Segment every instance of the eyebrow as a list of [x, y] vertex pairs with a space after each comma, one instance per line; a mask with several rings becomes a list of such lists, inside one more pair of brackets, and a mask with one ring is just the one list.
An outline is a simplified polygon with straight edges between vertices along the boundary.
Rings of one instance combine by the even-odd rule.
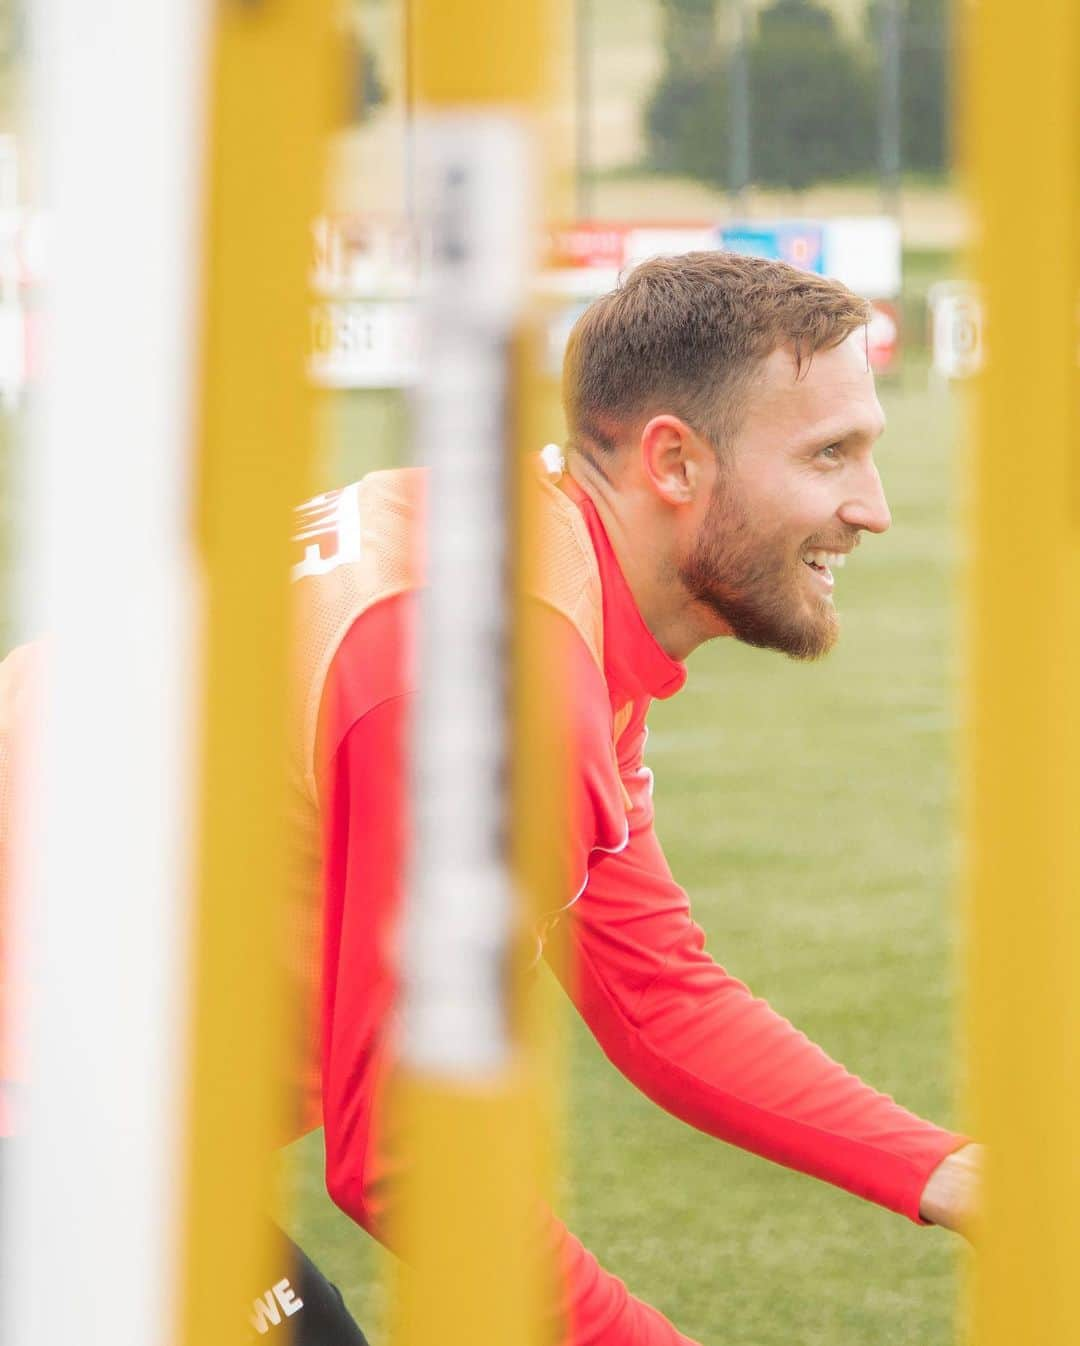
[[815, 427], [796, 443], [795, 452], [802, 452], [858, 438], [876, 442], [884, 432], [887, 424], [884, 414], [879, 419], [875, 418], [872, 422], [859, 423], [843, 422], [826, 423]]

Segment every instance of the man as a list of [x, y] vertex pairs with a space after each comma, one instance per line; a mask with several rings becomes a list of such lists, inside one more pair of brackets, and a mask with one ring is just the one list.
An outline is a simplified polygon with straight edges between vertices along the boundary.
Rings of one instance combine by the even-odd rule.
[[[872, 453], [884, 424], [866, 357], [868, 306], [837, 283], [758, 259], [701, 253], [646, 263], [582, 315], [570, 339], [563, 379], [570, 461], [548, 460], [548, 479], [538, 480], [545, 545], [534, 597], [552, 656], [570, 690], [573, 785], [566, 858], [569, 878], [558, 920], [572, 958], [555, 969], [608, 1056], [635, 1084], [669, 1111], [709, 1133], [923, 1221], [961, 1228], [970, 1220], [978, 1165], [974, 1146], [911, 1115], [845, 1072], [710, 959], [654, 835], [650, 774], [642, 758], [650, 699], [673, 695], [686, 681], [682, 661], [701, 642], [726, 635], [803, 660], [822, 657], [838, 638], [832, 566], [891, 521]], [[304, 558], [297, 567], [301, 620], [296, 776], [299, 826], [310, 843], [299, 887], [322, 880], [321, 1086], [329, 1191], [347, 1213], [376, 1233], [384, 1232], [398, 1157], [383, 1127], [380, 1097], [394, 1061], [395, 941], [409, 844], [404, 749], [417, 682], [413, 655], [422, 572], [416, 547], [424, 513], [422, 473], [377, 473], [344, 492], [312, 503], [303, 517]], [[686, 1345], [688, 1339], [610, 1276], [554, 1221], [564, 1298], [555, 1307], [574, 1346]]]

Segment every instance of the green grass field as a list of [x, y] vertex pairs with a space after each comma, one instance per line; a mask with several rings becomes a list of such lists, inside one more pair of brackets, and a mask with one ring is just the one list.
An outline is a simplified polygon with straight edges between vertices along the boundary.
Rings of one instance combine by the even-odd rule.
[[[696, 653], [685, 693], [654, 708], [648, 756], [656, 775], [658, 827], [674, 871], [690, 892], [713, 955], [850, 1068], [936, 1121], [952, 1120], [952, 906], [954, 789], [951, 754], [956, 715], [956, 407], [952, 395], [928, 386], [925, 359], [916, 351], [900, 377], [881, 390], [890, 425], [878, 457], [895, 515], [891, 533], [867, 540], [836, 584], [845, 635], [831, 658], [808, 668], [722, 640]], [[605, 1264], [707, 1346], [818, 1346], [863, 1343], [927, 1346], [951, 1339], [956, 1241], [701, 1136], [658, 1110], [608, 1065], [576, 1019], [569, 1028], [563, 1215]], [[322, 1190], [318, 1136], [295, 1145], [285, 1161], [294, 1230], [337, 1279], [378, 1344], [385, 1310], [385, 1256], [331, 1208]], [[332, 474], [375, 462], [400, 431], [400, 407], [386, 395], [328, 405], [341, 446]]]

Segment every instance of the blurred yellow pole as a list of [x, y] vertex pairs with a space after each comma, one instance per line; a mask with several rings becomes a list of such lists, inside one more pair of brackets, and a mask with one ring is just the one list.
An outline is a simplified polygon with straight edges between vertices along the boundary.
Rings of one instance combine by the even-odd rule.
[[305, 495], [311, 474], [312, 430], [305, 384], [310, 224], [319, 207], [336, 69], [331, 61], [333, 0], [221, 0], [216, 4], [210, 88], [208, 213], [198, 534], [205, 565], [204, 729], [200, 752], [201, 796], [194, 977], [187, 1200], [181, 1247], [183, 1265], [178, 1340], [188, 1346], [231, 1345], [244, 1337], [251, 1298], [264, 1288], [268, 1161], [282, 1134], [282, 1055], [292, 1049], [278, 966], [285, 861], [283, 817], [290, 510]]
[[976, 211], [978, 279], [986, 302], [988, 366], [979, 381], [974, 463], [971, 720], [968, 739], [971, 1119], [974, 1131], [990, 1145], [983, 1234], [973, 1268], [971, 1309], [976, 1346], [1040, 1346], [1080, 1340], [1076, 1270], [1080, 1263], [1080, 1162], [1076, 1153], [1080, 1106], [1080, 740], [1080, 439], [1077, 317], [1080, 280], [1080, 10], [1074, 0], [980, 0], [966, 9], [966, 146]]
[[[419, 196], [421, 225], [433, 231], [435, 297], [428, 321], [443, 325], [431, 338], [420, 432], [451, 439], [444, 449], [418, 444], [437, 480], [471, 479], [476, 496], [502, 476], [502, 520], [513, 517], [514, 458], [535, 430], [535, 357], [527, 328], [529, 270], [540, 233], [526, 197], [542, 197], [544, 100], [548, 96], [551, 58], [558, 36], [556, 0], [466, 0], [449, 6], [420, 0], [411, 5], [406, 29], [415, 101]], [[500, 989], [501, 1003], [476, 1022], [493, 1031], [493, 1043], [465, 1047], [456, 1066], [445, 1061], [417, 1028], [409, 1050], [409, 998], [406, 994], [406, 1053], [399, 1100], [409, 1150], [398, 1234], [410, 1272], [401, 1280], [394, 1339], [403, 1346], [535, 1346], [554, 1325], [538, 1207], [544, 1161], [535, 1031], [504, 981], [510, 949], [491, 932], [475, 934], [491, 946], [485, 981]], [[507, 899], [514, 888], [551, 889], [552, 825], [535, 802], [553, 796], [544, 786], [539, 749], [521, 709], [535, 702], [540, 663], [520, 628], [514, 640], [513, 758], [509, 779], [515, 801], [512, 852], [500, 856]], [[478, 503], [477, 522], [459, 521], [459, 528], [489, 530], [492, 520]], [[488, 388], [490, 403], [475, 422], [476, 388]], [[434, 572], [438, 522], [432, 519], [428, 541]], [[517, 911], [513, 925], [529, 928], [533, 912]], [[470, 785], [483, 818], [485, 785]], [[521, 558], [523, 530], [509, 541]], [[501, 572], [494, 550], [487, 569]], [[482, 603], [478, 594], [466, 596], [467, 606]]]

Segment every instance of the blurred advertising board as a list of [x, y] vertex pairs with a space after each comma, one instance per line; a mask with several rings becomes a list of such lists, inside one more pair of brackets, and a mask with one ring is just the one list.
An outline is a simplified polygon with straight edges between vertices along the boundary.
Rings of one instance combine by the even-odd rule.
[[813, 273], [836, 278], [873, 302], [874, 315], [868, 335], [870, 358], [875, 372], [886, 373], [895, 368], [902, 350], [898, 301], [902, 284], [902, 249], [899, 222], [883, 215], [812, 220], [751, 221], [716, 224], [653, 225], [606, 222], [574, 223], [551, 230], [548, 249], [549, 267], [542, 280], [545, 293], [575, 300], [553, 319], [549, 332], [548, 363], [557, 370], [570, 328], [585, 304], [614, 288], [622, 272], [652, 257], [702, 250], [720, 250], [783, 261]]
[[869, 299], [894, 299], [899, 296], [902, 280], [900, 228], [896, 220], [885, 216], [835, 217], [824, 221], [788, 220], [706, 224], [654, 225], [634, 223], [573, 223], [550, 231], [548, 254], [552, 271], [592, 274], [594, 294], [603, 293], [613, 285], [621, 271], [651, 257], [714, 249], [784, 261], [810, 272], [834, 277]]
[[[546, 264], [538, 288], [549, 313], [547, 355], [550, 372], [558, 373], [569, 332], [584, 306], [617, 286], [622, 273], [652, 257], [702, 250], [724, 250], [785, 261], [817, 274], [833, 276], [875, 303], [875, 315], [868, 337], [873, 368], [882, 373], [894, 367], [900, 352], [899, 310], [895, 303], [901, 288], [901, 243], [898, 223], [885, 217], [846, 217], [838, 219], [669, 224], [581, 221], [551, 227], [545, 241]], [[417, 332], [412, 310], [423, 262], [423, 244], [400, 222], [339, 217], [315, 222], [312, 285], [315, 295], [311, 375], [320, 385], [338, 388], [405, 387], [415, 381]]]
[[[882, 217], [840, 219], [668, 224], [584, 221], [551, 227], [545, 241], [547, 263], [538, 286], [548, 313], [547, 360], [551, 373], [558, 374], [569, 331], [586, 304], [617, 286], [621, 275], [649, 257], [719, 249], [784, 260], [816, 273], [834, 276], [875, 303], [868, 344], [874, 369], [886, 373], [898, 361], [901, 344], [897, 305], [901, 276], [899, 231], [895, 221]], [[336, 216], [317, 219], [312, 228], [310, 376], [317, 385], [334, 389], [406, 388], [417, 381], [419, 336], [414, 308], [423, 266], [423, 244], [409, 224], [401, 219]], [[38, 294], [48, 258], [48, 217], [0, 200], [0, 405], [15, 406], [39, 364], [41, 314]], [[960, 287], [943, 287], [932, 295], [935, 368], [947, 378], [961, 377], [982, 354], [976, 300]]]
[[900, 297], [902, 286], [902, 239], [898, 220], [883, 216], [864, 217], [838, 217], [830, 219], [823, 227], [823, 260], [822, 273], [840, 281], [856, 293], [872, 300], [894, 300]]
[[414, 305], [406, 300], [320, 299], [312, 306], [309, 372], [314, 382], [325, 388], [393, 388], [413, 385], [418, 376], [417, 350], [419, 341]]
[[801, 269], [817, 274], [825, 274], [824, 228], [820, 224], [804, 223], [780, 223], [776, 224], [739, 224], [723, 227], [718, 230], [720, 246], [725, 250], [745, 255], [786, 262]]
[[403, 221], [352, 216], [317, 218], [312, 227], [310, 377], [319, 386], [336, 389], [393, 388], [411, 386], [417, 379], [418, 343], [415, 303], [419, 274], [418, 241], [414, 231]]

